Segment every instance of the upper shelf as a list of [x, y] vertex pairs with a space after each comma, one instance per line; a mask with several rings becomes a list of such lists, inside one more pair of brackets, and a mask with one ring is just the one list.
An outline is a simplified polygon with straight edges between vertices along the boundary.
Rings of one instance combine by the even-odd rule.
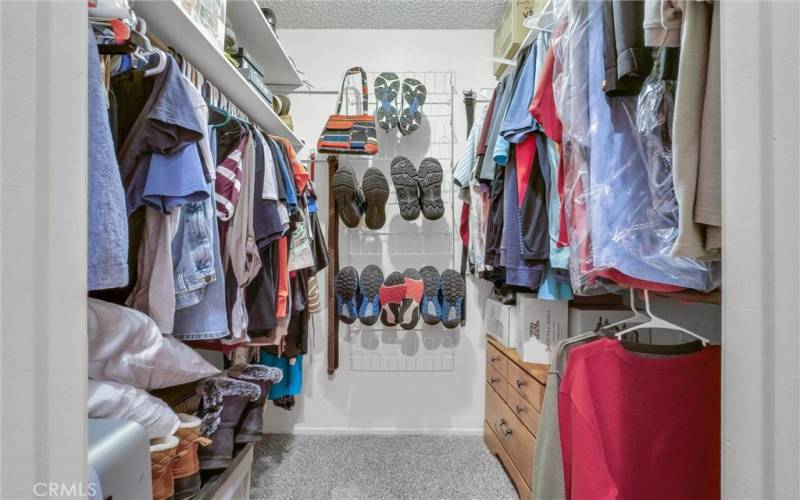
[[287, 54], [271, 25], [266, 21], [256, 0], [228, 0], [226, 10], [226, 16], [230, 20], [237, 37], [237, 43], [248, 51], [258, 66], [263, 69], [265, 82], [270, 86], [278, 86], [282, 89], [293, 89], [302, 86], [302, 80], [293, 63]]
[[[174, 0], [154, 0], [135, 3], [135, 11], [145, 19], [149, 30], [153, 31], [158, 37], [181, 54], [231, 101], [269, 134], [287, 138], [295, 149], [300, 150], [304, 144], [285, 124], [266, 101], [244, 78], [184, 12]], [[230, 2], [229, 7], [234, 4], [240, 2]], [[259, 10], [258, 16], [263, 18]]]

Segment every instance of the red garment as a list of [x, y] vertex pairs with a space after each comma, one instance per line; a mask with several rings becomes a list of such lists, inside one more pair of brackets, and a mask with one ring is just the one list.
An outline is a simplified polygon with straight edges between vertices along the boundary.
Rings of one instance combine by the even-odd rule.
[[469, 243], [469, 237], [470, 233], [469, 228], [469, 221], [470, 203], [463, 202], [460, 217], [459, 233], [464, 247], [468, 247]]
[[278, 273], [276, 311], [276, 317], [281, 318], [285, 318], [289, 313], [288, 309], [289, 287], [288, 255], [289, 249], [288, 240], [288, 236], [282, 236], [278, 242]]
[[703, 500], [720, 498], [720, 459], [721, 351], [719, 346], [710, 346], [696, 353], [671, 357], [648, 358], [626, 350], [617, 340], [603, 339], [570, 350], [565, 377], [559, 389], [559, 428], [562, 446], [567, 499], [648, 499]]
[[533, 169], [536, 152], [536, 140], [534, 134], [528, 134], [522, 142], [518, 144], [511, 144], [515, 149], [516, 167], [518, 198], [518, 208], [522, 208], [530, 177]]
[[485, 156], [487, 152], [487, 148], [488, 136], [491, 125], [492, 118], [494, 115], [494, 108], [496, 103], [497, 91], [497, 87], [495, 87], [486, 112], [484, 116], [484, 120], [478, 142], [476, 146], [476, 156]]

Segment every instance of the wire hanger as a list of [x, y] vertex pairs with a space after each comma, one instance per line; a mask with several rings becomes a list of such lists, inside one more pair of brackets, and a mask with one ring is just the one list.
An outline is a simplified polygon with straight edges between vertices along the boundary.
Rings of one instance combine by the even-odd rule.
[[640, 325], [631, 327], [614, 334], [619, 341], [626, 334], [639, 329], [648, 328], [664, 329], [682, 332], [699, 340], [706, 346], [710, 344], [710, 341], [706, 338], [654, 315], [651, 310], [648, 290], [644, 290], [645, 308], [646, 313], [650, 318], [648, 321]]

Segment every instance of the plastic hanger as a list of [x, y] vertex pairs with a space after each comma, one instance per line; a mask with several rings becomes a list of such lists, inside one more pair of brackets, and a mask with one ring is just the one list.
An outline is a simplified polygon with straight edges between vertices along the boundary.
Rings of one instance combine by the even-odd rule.
[[635, 306], [635, 288], [629, 288], [629, 303], [631, 310], [634, 314], [633, 316], [604, 326], [604, 328], [611, 328], [627, 324], [640, 324], [648, 321], [652, 318], [638, 310]]
[[646, 313], [650, 318], [648, 321], [640, 325], [631, 327], [614, 334], [619, 341], [626, 334], [639, 329], [648, 328], [664, 329], [682, 332], [699, 340], [706, 346], [711, 343], [708, 339], [688, 330], [688, 329], [681, 327], [656, 316], [652, 312], [650, 306], [649, 291], [644, 289], [645, 309]]
[[552, 33], [555, 22], [555, 18], [553, 9], [552, 0], [548, 0], [547, 2], [541, 11], [528, 17], [523, 21], [523, 25], [532, 31]]

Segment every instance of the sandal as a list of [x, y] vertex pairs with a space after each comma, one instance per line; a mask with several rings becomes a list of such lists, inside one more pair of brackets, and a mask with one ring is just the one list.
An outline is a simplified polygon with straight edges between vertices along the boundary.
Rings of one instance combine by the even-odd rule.
[[441, 277], [442, 283], [441, 287], [443, 294], [442, 309], [440, 318], [443, 325], [447, 328], [456, 328], [462, 322], [462, 309], [465, 296], [466, 287], [464, 279], [458, 272], [452, 269], [448, 269], [443, 272]]
[[400, 89], [400, 79], [396, 73], [388, 72], [384, 72], [377, 77], [374, 84], [376, 97], [378, 102], [376, 116], [379, 126], [387, 132], [398, 126], [399, 119], [399, 115], [396, 107], [392, 104], [396, 99]]
[[409, 78], [403, 80], [402, 91], [403, 100], [408, 105], [401, 113], [399, 123], [399, 130], [404, 135], [409, 135], [415, 131], [420, 127], [422, 120], [421, 108], [424, 104], [427, 96], [427, 91], [425, 85], [418, 80]]
[[381, 311], [381, 306], [379, 292], [384, 279], [382, 270], [377, 265], [368, 265], [362, 271], [359, 282], [359, 286], [361, 294], [360, 306], [358, 312], [358, 317], [361, 323], [368, 326], [374, 325], [378, 321]]
[[[347, 324], [353, 324], [358, 317], [357, 308], [358, 272], [351, 266], [347, 266], [339, 271], [334, 278], [334, 287], [336, 299], [336, 312], [338, 319]], [[345, 309], [345, 305], [347, 309], [347, 315], [344, 315]]]

